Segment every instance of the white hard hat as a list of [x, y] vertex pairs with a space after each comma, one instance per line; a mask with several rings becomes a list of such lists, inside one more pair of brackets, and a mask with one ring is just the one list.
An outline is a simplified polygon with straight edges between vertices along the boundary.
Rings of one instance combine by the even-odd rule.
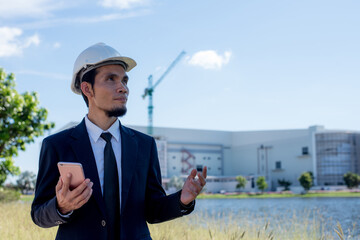
[[136, 62], [132, 59], [127, 57], [121, 56], [119, 52], [118, 52], [113, 48], [109, 46], [104, 43], [98, 43], [91, 46], [83, 51], [77, 58], [74, 64], [73, 75], [71, 86], [72, 91], [77, 94], [81, 94], [81, 90], [80, 86], [82, 78], [86, 73], [98, 67], [113, 64], [119, 64], [123, 66], [126, 72], [128, 72], [136, 66]]

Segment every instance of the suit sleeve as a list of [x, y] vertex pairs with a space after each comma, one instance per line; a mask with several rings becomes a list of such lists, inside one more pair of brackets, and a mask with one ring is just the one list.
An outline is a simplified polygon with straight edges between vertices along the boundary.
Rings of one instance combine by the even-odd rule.
[[180, 200], [181, 190], [175, 193], [167, 196], [162, 186], [161, 181], [161, 174], [157, 152], [156, 144], [154, 139], [152, 139], [151, 155], [150, 159], [150, 163], [147, 182], [146, 195], [146, 220], [150, 223], [158, 223], [169, 220], [189, 214], [194, 210], [195, 202], [188, 208], [181, 207]]
[[58, 156], [54, 147], [48, 139], [44, 139], [42, 145], [40, 153], [39, 165], [39, 169], [37, 179], [35, 191], [35, 196], [32, 204], [31, 211], [31, 216], [34, 223], [41, 227], [45, 227], [46, 228], [56, 226], [63, 223], [66, 223], [68, 219], [60, 216], [57, 211], [57, 203], [56, 198], [55, 187], [59, 179], [59, 173], [57, 168]]

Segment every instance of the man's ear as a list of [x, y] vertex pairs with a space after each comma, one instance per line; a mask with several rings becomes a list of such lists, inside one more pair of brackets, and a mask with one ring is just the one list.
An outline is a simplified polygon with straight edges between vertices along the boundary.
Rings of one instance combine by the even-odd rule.
[[89, 98], [94, 96], [94, 94], [91, 84], [87, 82], [82, 82], [80, 86], [81, 88], [81, 90], [85, 96], [89, 99]]

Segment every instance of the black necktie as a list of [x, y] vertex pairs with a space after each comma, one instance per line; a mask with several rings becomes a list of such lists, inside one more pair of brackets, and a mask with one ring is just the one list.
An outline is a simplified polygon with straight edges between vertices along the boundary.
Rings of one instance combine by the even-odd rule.
[[106, 207], [106, 211], [108, 218], [108, 230], [109, 240], [120, 239], [120, 208], [119, 187], [119, 183], [117, 167], [116, 160], [112, 146], [111, 142], [112, 134], [107, 132], [108, 133], [102, 133], [101, 136], [106, 142], [104, 150], [104, 183], [103, 196], [105, 203]]

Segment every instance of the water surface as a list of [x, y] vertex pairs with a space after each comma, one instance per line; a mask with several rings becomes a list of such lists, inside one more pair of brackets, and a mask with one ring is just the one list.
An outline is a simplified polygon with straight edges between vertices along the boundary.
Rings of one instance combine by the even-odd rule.
[[280, 225], [284, 228], [289, 228], [295, 222], [299, 224], [303, 222], [318, 224], [328, 234], [337, 236], [334, 230], [338, 221], [345, 232], [351, 232], [354, 238], [351, 239], [360, 239], [360, 198], [340, 198], [282, 198], [254, 199], [198, 199], [194, 213], [198, 215], [205, 215], [212, 219], [224, 221], [235, 221], [238, 219], [239, 225], [246, 217], [246, 221], [261, 225], [270, 222], [274, 225]]

